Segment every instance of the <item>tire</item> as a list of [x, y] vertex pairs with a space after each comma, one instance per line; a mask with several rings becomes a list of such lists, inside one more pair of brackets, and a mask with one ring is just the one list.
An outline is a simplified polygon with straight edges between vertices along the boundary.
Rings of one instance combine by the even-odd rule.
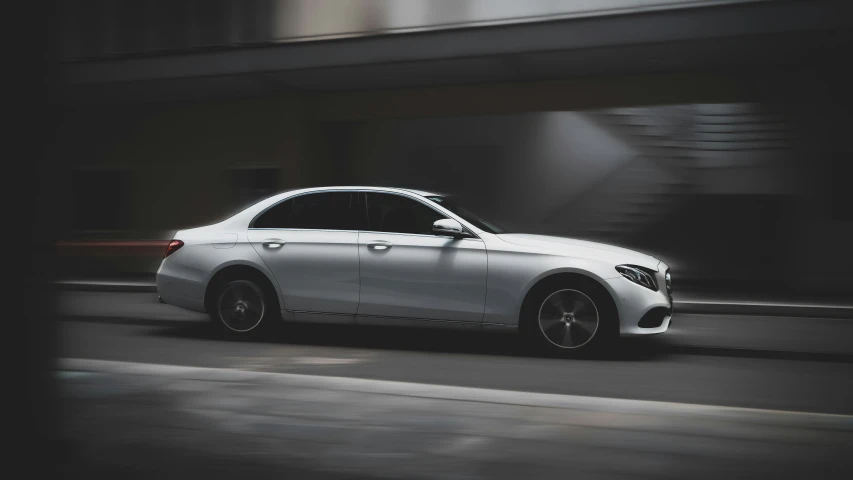
[[526, 303], [525, 322], [528, 337], [536, 351], [547, 356], [564, 357], [574, 357], [606, 352], [613, 344], [618, 337], [618, 320], [615, 307], [611, 297], [602, 287], [590, 279], [548, 281], [534, 289]]
[[223, 335], [230, 339], [249, 339], [256, 338], [259, 334], [267, 332], [272, 325], [279, 323], [273, 320], [279, 316], [277, 301], [273, 293], [264, 283], [252, 278], [241, 278], [224, 282], [218, 290], [211, 314], [212, 320], [222, 328]]

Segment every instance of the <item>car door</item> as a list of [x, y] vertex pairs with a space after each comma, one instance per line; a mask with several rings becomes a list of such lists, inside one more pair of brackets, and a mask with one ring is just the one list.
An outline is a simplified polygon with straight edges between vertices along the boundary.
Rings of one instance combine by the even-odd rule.
[[358, 212], [357, 191], [325, 191], [299, 195], [286, 200], [266, 210], [251, 225], [248, 232], [250, 242], [277, 279], [285, 301], [284, 308], [290, 311], [307, 313], [356, 314], [359, 300], [359, 280], [358, 227], [353, 216]]
[[368, 228], [359, 233], [359, 247], [361, 290], [357, 319], [360, 323], [371, 317], [379, 317], [467, 322], [482, 322], [486, 290], [487, 259], [484, 242], [475, 237], [460, 239], [432, 234], [431, 228], [434, 221], [447, 217], [427, 204], [409, 196], [368, 191], [363, 193], [362, 202], [366, 204]]

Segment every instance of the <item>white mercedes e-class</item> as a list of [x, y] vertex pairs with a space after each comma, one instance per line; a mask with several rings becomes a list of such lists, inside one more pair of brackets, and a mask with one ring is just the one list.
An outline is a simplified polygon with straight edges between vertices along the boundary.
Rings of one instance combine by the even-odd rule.
[[261, 201], [222, 222], [208, 226], [178, 231], [169, 245], [157, 273], [157, 288], [162, 302], [206, 313], [237, 336], [254, 334], [263, 326], [277, 320], [292, 321], [395, 325], [442, 326], [511, 329], [538, 341], [544, 349], [558, 353], [599, 348], [617, 337], [656, 334], [666, 331], [673, 315], [669, 267], [657, 258], [627, 249], [587, 241], [539, 235], [508, 233], [457, 204], [452, 197], [406, 189], [367, 187], [329, 187], [288, 191]]

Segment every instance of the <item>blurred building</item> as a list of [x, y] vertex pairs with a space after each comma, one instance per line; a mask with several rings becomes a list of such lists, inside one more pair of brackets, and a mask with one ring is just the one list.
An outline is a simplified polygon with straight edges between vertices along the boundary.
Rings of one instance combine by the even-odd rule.
[[853, 34], [853, 15], [847, 1], [649, 0], [413, 0], [79, 1], [63, 3], [61, 39], [64, 119], [58, 140], [67, 169], [65, 216], [73, 233], [67, 244], [71, 272], [88, 275], [154, 271], [161, 245], [178, 228], [211, 222], [259, 198], [283, 189], [328, 184], [350, 184], [408, 186], [452, 193], [514, 230], [591, 238], [643, 249], [667, 259], [681, 281], [694, 288], [851, 294], [849, 246], [853, 237], [853, 190], [847, 185], [851, 174], [851, 76], [846, 71]]

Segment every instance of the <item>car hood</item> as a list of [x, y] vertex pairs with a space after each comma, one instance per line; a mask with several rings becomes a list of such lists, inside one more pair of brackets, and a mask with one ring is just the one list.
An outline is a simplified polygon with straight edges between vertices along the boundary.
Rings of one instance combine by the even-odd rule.
[[528, 234], [501, 234], [497, 236], [502, 240], [512, 244], [528, 247], [549, 253], [577, 257], [589, 256], [610, 259], [617, 263], [632, 264], [655, 270], [657, 270], [661, 260], [646, 254], [625, 248], [595, 242], [562, 237]]

